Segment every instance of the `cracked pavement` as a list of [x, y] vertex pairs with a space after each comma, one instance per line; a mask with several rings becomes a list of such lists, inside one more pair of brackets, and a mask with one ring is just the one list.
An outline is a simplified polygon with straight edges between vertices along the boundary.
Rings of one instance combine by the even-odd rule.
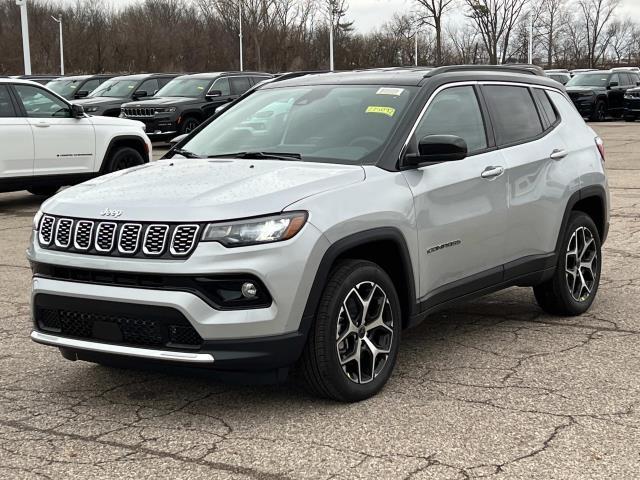
[[598, 297], [589, 313], [573, 319], [548, 316], [535, 305], [531, 289], [509, 289], [437, 314], [404, 335], [398, 365], [387, 387], [377, 397], [351, 406], [311, 398], [293, 382], [277, 386], [242, 386], [223, 384], [204, 378], [125, 370], [63, 360], [56, 349], [31, 343], [29, 310], [30, 272], [24, 253], [39, 200], [25, 192], [0, 194], [0, 468], [0, 478], [35, 479], [80, 478], [345, 479], [460, 479], [486, 477], [498, 479], [636, 479], [640, 470], [640, 318], [637, 297], [640, 293], [640, 124], [610, 123], [593, 125], [605, 141], [612, 196], [612, 226], [604, 251], [603, 276]]

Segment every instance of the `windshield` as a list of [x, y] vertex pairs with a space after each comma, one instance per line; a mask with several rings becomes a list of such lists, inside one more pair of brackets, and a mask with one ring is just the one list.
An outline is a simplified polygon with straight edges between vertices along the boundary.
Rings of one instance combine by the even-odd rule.
[[77, 88], [82, 84], [82, 80], [54, 80], [46, 84], [46, 87], [56, 93], [63, 97], [67, 98], [72, 96], [76, 92]]
[[137, 86], [141, 82], [138, 80], [117, 80], [108, 80], [90, 94], [89, 97], [128, 97], [135, 91]]
[[209, 79], [182, 79], [178, 78], [171, 81], [157, 92], [155, 96], [162, 97], [200, 97], [204, 95], [211, 80]]
[[567, 83], [567, 87], [572, 86], [586, 86], [605, 87], [608, 85], [609, 75], [600, 73], [583, 73], [575, 76]]
[[303, 161], [312, 161], [347, 164], [360, 164], [368, 157], [380, 152], [397, 125], [415, 91], [415, 87], [350, 86], [318, 85], [313, 86], [289, 87], [259, 90], [227, 110], [184, 145], [183, 149], [201, 157], [228, 156], [234, 153], [255, 152], [298, 154]]

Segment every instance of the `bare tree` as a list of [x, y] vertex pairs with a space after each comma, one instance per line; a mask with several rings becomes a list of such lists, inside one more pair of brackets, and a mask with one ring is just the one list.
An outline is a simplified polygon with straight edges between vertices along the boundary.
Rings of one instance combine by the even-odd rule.
[[525, 5], [527, 4], [527, 0], [464, 0], [469, 8], [468, 18], [471, 18], [479, 30], [488, 53], [490, 63], [495, 64], [505, 62], [507, 57], [510, 38], [514, 27], [519, 21]]
[[453, 5], [455, 0], [415, 0], [418, 5], [418, 21], [423, 25], [427, 25], [431, 27], [435, 30], [436, 48], [436, 65], [441, 65], [443, 60], [442, 35], [442, 20], [443, 16]]
[[578, 0], [579, 9], [582, 15], [586, 35], [587, 47], [587, 57], [590, 68], [594, 68], [605, 53], [611, 38], [611, 32], [606, 30], [606, 26], [612, 19], [614, 13], [620, 3], [620, 0]]
[[550, 68], [553, 66], [554, 51], [557, 39], [561, 34], [564, 27], [562, 24], [561, 19], [565, 13], [565, 8], [566, 0], [542, 0], [540, 3], [541, 12], [540, 19], [540, 27], [544, 36], [547, 56], [547, 67]]

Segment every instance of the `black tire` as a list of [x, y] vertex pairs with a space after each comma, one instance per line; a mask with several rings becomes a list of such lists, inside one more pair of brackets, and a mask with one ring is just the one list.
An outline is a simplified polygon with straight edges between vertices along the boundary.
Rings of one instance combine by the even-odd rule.
[[53, 196], [60, 188], [60, 186], [41, 186], [39, 187], [32, 187], [26, 190], [30, 193], [37, 196], [48, 197]]
[[[586, 213], [575, 211], [570, 214], [568, 225], [561, 242], [557, 267], [552, 278], [548, 281], [533, 288], [537, 303], [547, 313], [564, 316], [575, 316], [580, 315], [588, 310], [596, 297], [600, 279], [602, 259], [600, 237], [596, 226], [592, 219]], [[592, 252], [596, 255], [591, 261], [592, 269], [585, 267], [577, 267], [578, 255], [583, 250], [587, 263]], [[577, 253], [573, 259], [574, 246]], [[586, 249], [584, 245], [592, 245]], [[590, 238], [594, 243], [588, 243]], [[569, 271], [577, 272], [572, 275]]]
[[[397, 358], [402, 327], [401, 308], [394, 284], [386, 272], [374, 263], [362, 260], [344, 260], [337, 264], [332, 271], [322, 294], [314, 322], [311, 328], [299, 366], [305, 384], [312, 393], [318, 396], [344, 402], [354, 402], [363, 400], [372, 396], [382, 389], [392, 372]], [[385, 324], [374, 328], [371, 312], [364, 309], [358, 310], [358, 294], [377, 304], [373, 313]], [[352, 360], [344, 363], [344, 370], [341, 362], [359, 353], [358, 347], [363, 352], [358, 361]], [[374, 357], [368, 344], [385, 351]], [[351, 323], [342, 307], [345, 303], [353, 318]], [[339, 342], [338, 334], [345, 337]], [[361, 364], [361, 375], [358, 368]]]
[[187, 116], [189, 117], [184, 118], [181, 125], [180, 130], [180, 134], [187, 134], [189, 133], [199, 126], [201, 122], [196, 118], [192, 116]]
[[634, 122], [636, 121], [636, 117], [634, 116], [625, 115], [624, 118], [625, 121], [628, 122]]
[[606, 116], [606, 103], [602, 100], [598, 100], [595, 105], [592, 113], [589, 119], [594, 122], [600, 122], [605, 120]]
[[107, 160], [105, 169], [105, 173], [109, 173], [121, 170], [143, 164], [144, 160], [141, 154], [136, 149], [129, 147], [119, 147], [112, 152]]

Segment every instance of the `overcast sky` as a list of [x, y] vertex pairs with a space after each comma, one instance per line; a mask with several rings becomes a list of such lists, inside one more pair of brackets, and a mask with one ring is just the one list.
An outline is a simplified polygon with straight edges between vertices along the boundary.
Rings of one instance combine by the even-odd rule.
[[[351, 20], [355, 21], [354, 27], [358, 30], [364, 32], [377, 28], [384, 23], [396, 12], [411, 12], [415, 7], [415, 3], [411, 0], [348, 0], [349, 6], [348, 15]], [[636, 21], [640, 21], [640, 0], [622, 0], [621, 7], [618, 14], [620, 16], [629, 16]]]

